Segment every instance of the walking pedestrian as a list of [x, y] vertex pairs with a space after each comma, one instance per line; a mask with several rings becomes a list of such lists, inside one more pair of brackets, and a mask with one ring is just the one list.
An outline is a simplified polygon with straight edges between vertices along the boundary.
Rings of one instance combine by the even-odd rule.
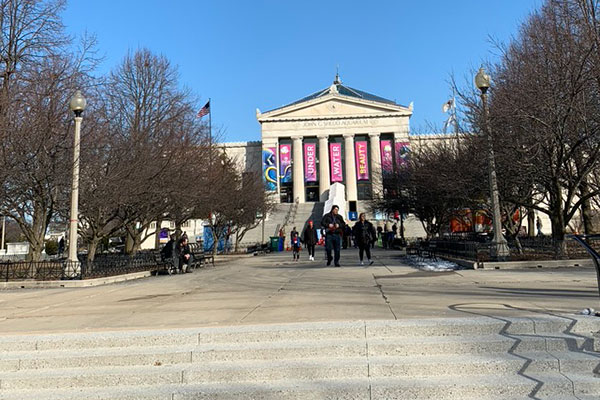
[[[333, 259], [335, 267], [340, 267], [339, 261], [340, 259], [341, 246], [342, 236], [344, 231], [345, 225], [343, 218], [338, 213], [340, 208], [336, 205], [333, 205], [330, 212], [324, 215], [321, 224], [326, 232], [326, 242], [327, 266], [331, 265]], [[332, 250], [334, 254], [332, 258]]]
[[371, 256], [371, 244], [376, 238], [376, 232], [371, 222], [366, 219], [365, 213], [361, 213], [359, 216], [359, 221], [354, 225], [353, 232], [354, 237], [359, 250], [359, 255], [360, 265], [364, 265], [363, 259], [364, 253], [366, 253], [368, 265], [372, 265], [373, 263]]
[[298, 232], [294, 226], [292, 230], [290, 233], [290, 240], [292, 248], [293, 254], [293, 260], [298, 262], [299, 258], [300, 246], [300, 237]]
[[382, 242], [383, 248], [386, 249], [388, 248], [389, 240], [389, 235], [390, 231], [388, 223], [386, 222], [384, 225], [383, 229]]
[[317, 231], [314, 227], [312, 220], [309, 220], [307, 226], [304, 231], [302, 236], [302, 240], [307, 249], [309, 256], [309, 261], [314, 261], [315, 246], [318, 242], [318, 238]]

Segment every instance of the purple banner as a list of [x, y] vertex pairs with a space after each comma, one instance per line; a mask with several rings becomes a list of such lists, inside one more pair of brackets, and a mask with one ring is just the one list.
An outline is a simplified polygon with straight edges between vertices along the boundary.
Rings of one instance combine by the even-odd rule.
[[355, 156], [356, 164], [357, 180], [368, 180], [369, 178], [368, 156], [367, 153], [367, 141], [355, 141]]
[[410, 142], [396, 142], [395, 145], [396, 158], [396, 162], [397, 168], [401, 168], [406, 166], [408, 162], [408, 159], [410, 151]]
[[342, 152], [341, 143], [330, 143], [329, 147], [330, 153], [331, 178], [331, 182], [343, 182], [342, 161]]
[[304, 143], [304, 168], [305, 182], [317, 182], [316, 163], [316, 143]]
[[287, 183], [292, 181], [291, 155], [291, 144], [281, 144], [279, 147], [279, 154], [280, 162], [279, 167], [280, 183]]
[[277, 191], [277, 179], [276, 156], [276, 147], [267, 147], [262, 150], [263, 181], [265, 182], [267, 192], [268, 191]]
[[383, 174], [389, 174], [393, 173], [393, 160], [392, 145], [390, 140], [380, 140], [381, 156], [381, 160], [382, 170]]

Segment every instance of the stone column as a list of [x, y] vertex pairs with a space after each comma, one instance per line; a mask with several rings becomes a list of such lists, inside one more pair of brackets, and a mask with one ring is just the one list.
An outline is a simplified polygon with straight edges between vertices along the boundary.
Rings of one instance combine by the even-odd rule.
[[293, 183], [293, 193], [294, 201], [298, 198], [300, 203], [305, 203], [305, 197], [304, 172], [303, 153], [303, 136], [293, 137], [293, 171], [292, 175]]
[[319, 187], [320, 201], [325, 202], [328, 198], [328, 191], [330, 187], [330, 170], [329, 147], [329, 137], [326, 135], [322, 136], [318, 136], [319, 144], [318, 142], [319, 150]]
[[355, 159], [354, 134], [344, 134], [344, 149], [345, 155], [346, 191], [347, 201], [357, 201], [357, 181]]
[[379, 133], [369, 133], [370, 145], [370, 156], [372, 191], [373, 198], [382, 197], [383, 195], [383, 179], [381, 161], [380, 141], [380, 137]]

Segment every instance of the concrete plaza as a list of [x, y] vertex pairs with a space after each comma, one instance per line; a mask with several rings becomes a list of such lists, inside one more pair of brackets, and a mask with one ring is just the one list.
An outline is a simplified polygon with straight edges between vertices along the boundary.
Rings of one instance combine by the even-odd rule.
[[600, 308], [595, 270], [591, 268], [540, 268], [521, 270], [463, 270], [448, 272], [425, 272], [411, 267], [394, 251], [375, 250], [375, 264], [370, 267], [358, 266], [356, 249], [342, 250], [342, 268], [325, 267], [323, 251], [320, 247], [316, 262], [308, 262], [305, 252], [299, 262], [293, 262], [291, 252], [277, 253], [261, 256], [240, 256], [191, 274], [153, 277], [110, 285], [84, 288], [36, 289], [6, 290], [0, 292], [0, 332], [4, 334], [44, 332], [92, 331], [265, 324], [295, 322], [382, 320], [449, 317], [466, 318], [477, 316], [511, 316], [575, 314], [586, 307]]

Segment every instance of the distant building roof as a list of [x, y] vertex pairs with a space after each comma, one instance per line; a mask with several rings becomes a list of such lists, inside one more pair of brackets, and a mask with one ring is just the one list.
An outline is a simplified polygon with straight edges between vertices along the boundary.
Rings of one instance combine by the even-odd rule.
[[342, 84], [338, 74], [337, 73], [335, 79], [332, 85], [294, 102], [285, 105], [268, 111], [268, 112], [283, 108], [322, 97], [333, 92], [343, 96], [378, 102], [393, 105], [399, 105], [394, 101], [359, 90]]

